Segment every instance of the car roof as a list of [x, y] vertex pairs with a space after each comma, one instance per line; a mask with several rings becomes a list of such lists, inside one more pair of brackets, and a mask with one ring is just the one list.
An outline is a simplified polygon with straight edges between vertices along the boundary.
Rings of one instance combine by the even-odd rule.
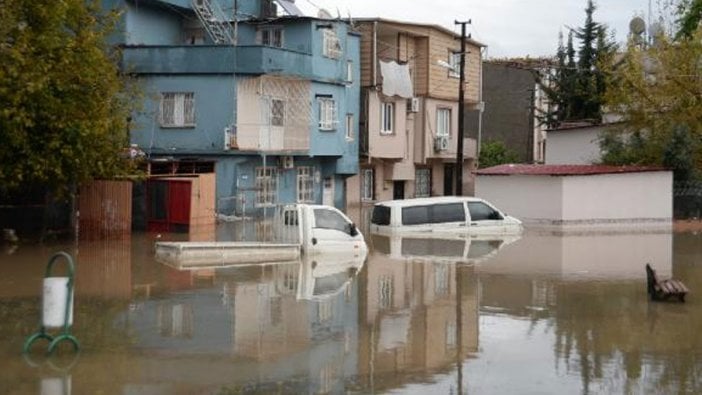
[[445, 196], [439, 197], [417, 198], [410, 199], [394, 200], [378, 202], [374, 205], [379, 206], [377, 205], [392, 207], [402, 207], [426, 205], [447, 203], [470, 202], [483, 202], [484, 200], [479, 198], [473, 197]]

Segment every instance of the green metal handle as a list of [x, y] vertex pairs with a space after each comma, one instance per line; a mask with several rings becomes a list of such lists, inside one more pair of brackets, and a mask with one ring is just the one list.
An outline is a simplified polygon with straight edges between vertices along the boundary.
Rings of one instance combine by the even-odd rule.
[[62, 251], [53, 255], [49, 261], [46, 268], [45, 277], [51, 277], [51, 273], [54, 263], [61, 258], [65, 259], [67, 263], [69, 271], [69, 283], [73, 282], [75, 267], [72, 257], [67, 253]]

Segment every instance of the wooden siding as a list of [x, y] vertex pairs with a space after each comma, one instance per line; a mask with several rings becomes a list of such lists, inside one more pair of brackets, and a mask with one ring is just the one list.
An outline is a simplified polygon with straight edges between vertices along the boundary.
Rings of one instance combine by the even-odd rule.
[[372, 86], [373, 71], [372, 67], [373, 51], [373, 23], [368, 24], [363, 24], [358, 27], [358, 31], [361, 35], [360, 44], [360, 60], [361, 82], [362, 87]]
[[128, 181], [94, 181], [80, 187], [78, 206], [80, 215], [79, 220], [79, 234], [81, 238], [104, 237], [120, 237], [129, 235], [131, 231], [132, 209], [132, 183]]

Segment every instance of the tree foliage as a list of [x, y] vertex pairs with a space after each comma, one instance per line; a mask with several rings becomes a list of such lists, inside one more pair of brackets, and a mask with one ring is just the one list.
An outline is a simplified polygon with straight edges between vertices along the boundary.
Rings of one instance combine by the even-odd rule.
[[[601, 118], [601, 109], [604, 91], [606, 87], [601, 67], [609, 62], [617, 48], [608, 34], [606, 25], [594, 21], [594, 14], [596, 7], [592, 0], [588, 0], [584, 25], [580, 28], [569, 30], [567, 44], [563, 44], [563, 34], [559, 33], [559, 43], [556, 58], [556, 67], [553, 73], [541, 79], [540, 84], [549, 100], [554, 105], [544, 114], [540, 114], [541, 122], [552, 128], [557, 127], [562, 121], [591, 119], [597, 121]], [[579, 47], [575, 48], [574, 39], [578, 39]]]
[[13, 191], [29, 184], [42, 185], [49, 191], [59, 193], [66, 192], [71, 185], [95, 178], [107, 178], [126, 172], [129, 165], [120, 152], [128, 145], [128, 121], [135, 95], [127, 79], [120, 75], [117, 62], [117, 54], [105, 39], [113, 30], [118, 15], [101, 13], [98, 1], [74, 0], [0, 0], [0, 125], [0, 191]]
[[481, 143], [479, 168], [486, 168], [508, 163], [515, 163], [519, 161], [519, 155], [505, 145], [503, 141], [497, 140], [490, 141], [485, 141]]
[[702, 164], [702, 60], [702, 28], [698, 27], [689, 39], [674, 40], [664, 34], [656, 39], [656, 44], [643, 49], [631, 43], [618, 62], [612, 65], [608, 74], [606, 100], [608, 107], [622, 116], [621, 126], [601, 139], [601, 146], [605, 154], [603, 158], [604, 163], [665, 165], [674, 169], [676, 180], [683, 180], [692, 176], [694, 170]]

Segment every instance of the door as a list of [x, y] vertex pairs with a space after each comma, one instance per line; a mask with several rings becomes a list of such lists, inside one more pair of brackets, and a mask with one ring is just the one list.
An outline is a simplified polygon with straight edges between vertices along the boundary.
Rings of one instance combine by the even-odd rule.
[[487, 204], [483, 202], [469, 202], [467, 203], [470, 216], [470, 224], [471, 232], [478, 234], [500, 234], [505, 233], [506, 229], [504, 218], [500, 212]]
[[323, 205], [334, 206], [334, 193], [335, 195], [334, 186], [334, 181], [333, 177], [325, 177], [323, 181], [323, 198], [322, 203]]
[[453, 187], [455, 179], [455, 173], [454, 175], [455, 168], [454, 164], [444, 164], [444, 196], [449, 196], [454, 195], [454, 189]]
[[393, 186], [393, 199], [396, 200], [403, 200], [405, 197], [405, 181], [394, 181]]

